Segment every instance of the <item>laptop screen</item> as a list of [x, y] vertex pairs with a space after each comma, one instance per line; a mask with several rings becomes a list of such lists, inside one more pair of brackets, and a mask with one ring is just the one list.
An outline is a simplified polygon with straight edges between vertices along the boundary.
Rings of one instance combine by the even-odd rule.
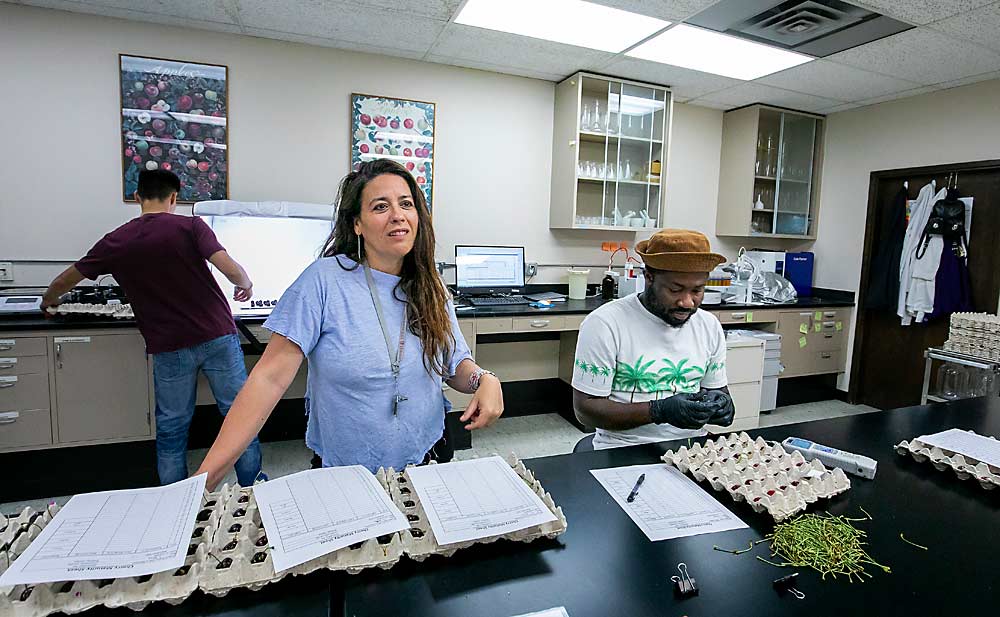
[[456, 250], [456, 285], [459, 290], [468, 293], [504, 293], [519, 292], [524, 285], [524, 247], [480, 246], [457, 245]]

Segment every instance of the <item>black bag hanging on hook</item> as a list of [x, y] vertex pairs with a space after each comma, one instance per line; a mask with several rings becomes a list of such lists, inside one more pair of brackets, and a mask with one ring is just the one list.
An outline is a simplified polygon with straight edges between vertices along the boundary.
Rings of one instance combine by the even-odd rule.
[[931, 235], [939, 235], [943, 237], [947, 247], [957, 251], [964, 255], [967, 249], [966, 240], [965, 217], [966, 208], [965, 203], [960, 200], [957, 188], [949, 188], [946, 197], [936, 202], [932, 207], [932, 212], [924, 229], [920, 246], [916, 254], [917, 259], [922, 258], [928, 246]]

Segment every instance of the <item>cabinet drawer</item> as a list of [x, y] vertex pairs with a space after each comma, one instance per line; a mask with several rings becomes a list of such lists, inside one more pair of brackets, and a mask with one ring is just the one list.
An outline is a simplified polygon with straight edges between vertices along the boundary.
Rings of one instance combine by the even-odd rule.
[[739, 309], [741, 310], [714, 310], [710, 311], [724, 324], [751, 323], [772, 323], [777, 321], [777, 312], [772, 310]]
[[14, 411], [0, 412], [0, 449], [30, 446], [47, 445], [52, 443], [50, 412], [46, 409], [35, 409], [27, 411]]
[[728, 387], [736, 409], [735, 416], [736, 420], [759, 417], [761, 392], [761, 381], [750, 383], [732, 384]]
[[529, 332], [545, 330], [564, 330], [566, 325], [565, 317], [561, 316], [540, 316], [536, 317], [519, 317], [513, 319], [513, 332]]
[[565, 330], [579, 330], [586, 315], [568, 315], [564, 317], [565, 321]]
[[841, 364], [841, 353], [838, 347], [838, 350], [817, 351], [813, 353], [810, 359], [812, 366], [812, 372], [819, 373], [825, 373], [838, 372], [842, 369]]
[[44, 337], [20, 338], [6, 337], [0, 336], [0, 356], [7, 357], [42, 356], [47, 355], [46, 339]]
[[753, 346], [741, 346], [727, 349], [726, 370], [728, 383], [733, 384], [748, 382], [758, 382], [762, 379], [763, 361], [763, 353], [760, 345]]
[[808, 338], [809, 344], [813, 346], [813, 351], [835, 351], [839, 352], [843, 347], [845, 343], [845, 338], [842, 331], [839, 332], [832, 329], [828, 329], [824, 328], [820, 333], [813, 333]]
[[7, 357], [0, 356], [0, 376], [32, 374], [37, 373], [48, 373], [47, 358], [44, 356]]
[[513, 331], [513, 318], [476, 318], [476, 330], [477, 334], [505, 333]]
[[49, 409], [49, 389], [48, 378], [47, 374], [36, 374], [9, 376], [0, 376], [0, 411], [21, 411], [26, 410]]

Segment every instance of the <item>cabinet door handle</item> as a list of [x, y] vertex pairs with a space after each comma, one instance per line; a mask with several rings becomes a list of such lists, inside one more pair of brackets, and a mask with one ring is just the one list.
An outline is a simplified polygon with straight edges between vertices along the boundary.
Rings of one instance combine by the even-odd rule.
[[829, 359], [832, 358], [832, 353], [827, 352], [825, 353], [821, 353], [821, 358], [825, 359]]
[[745, 319], [746, 317], [746, 313], [744, 312], [739, 312], [737, 313], [731, 313], [731, 319]]
[[16, 376], [11, 378], [4, 378], [4, 380], [0, 382], [0, 389], [14, 387], [17, 383], [18, 379]]
[[829, 311], [824, 313], [824, 317], [828, 318], [832, 318], [836, 316], [836, 313], [832, 311]]
[[8, 351], [14, 349], [15, 341], [11, 340], [2, 340], [0, 343], [0, 351]]
[[63, 369], [62, 354], [62, 343], [56, 343], [56, 362], [59, 369]]
[[19, 412], [8, 412], [4, 413], [0, 413], [0, 425], [14, 424], [18, 420], [19, 416]]
[[530, 324], [531, 327], [536, 328], [542, 328], [546, 327], [551, 324], [549, 320], [533, 320]]
[[4, 364], [0, 364], [0, 370], [4, 370], [11, 369], [15, 368], [16, 364], [14, 363], [2, 363]]

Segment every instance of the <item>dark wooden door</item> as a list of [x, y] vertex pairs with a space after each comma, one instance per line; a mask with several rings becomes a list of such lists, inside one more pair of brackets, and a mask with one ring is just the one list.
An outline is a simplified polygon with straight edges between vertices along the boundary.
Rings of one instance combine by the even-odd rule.
[[929, 347], [941, 345], [948, 338], [949, 320], [944, 317], [928, 323], [902, 326], [894, 308], [875, 310], [866, 309], [866, 295], [874, 246], [886, 221], [894, 197], [907, 180], [909, 199], [915, 198], [921, 187], [935, 179], [939, 188], [946, 187], [948, 173], [957, 172], [960, 195], [974, 197], [968, 265], [970, 272], [974, 311], [996, 313], [1000, 296], [1000, 160], [872, 172], [871, 177], [863, 265], [849, 395], [851, 401], [885, 409], [919, 404], [924, 366], [923, 351]]

